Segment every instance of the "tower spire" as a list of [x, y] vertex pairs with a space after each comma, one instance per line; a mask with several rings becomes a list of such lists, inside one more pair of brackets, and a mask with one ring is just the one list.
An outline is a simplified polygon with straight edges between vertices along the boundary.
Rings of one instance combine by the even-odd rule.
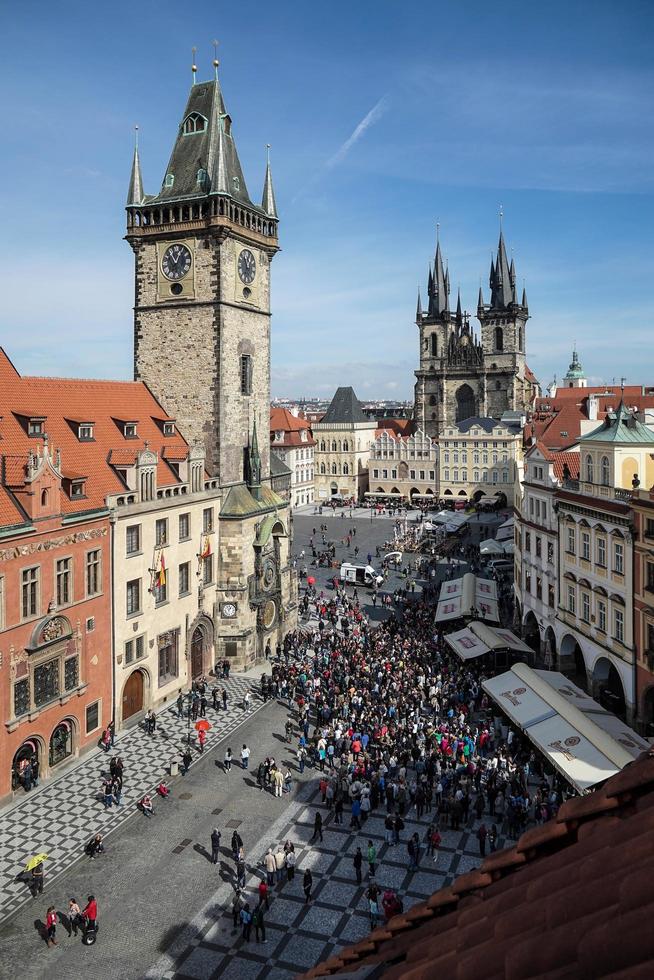
[[127, 207], [141, 204], [144, 197], [138, 145], [138, 132], [139, 128], [137, 124], [135, 127], [135, 142], [132, 167], [127, 198]]
[[448, 310], [448, 300], [449, 278], [444, 267], [439, 235], [439, 225], [437, 225], [437, 242], [432, 283], [432, 290], [430, 296], [429, 315], [439, 317]]
[[460, 288], [459, 286], [457, 293], [456, 321], [457, 325], [461, 326], [463, 324], [463, 320], [461, 304]]
[[416, 323], [420, 324], [423, 314], [421, 302], [421, 298], [420, 287], [418, 287], [417, 305], [416, 314]]
[[252, 495], [256, 500], [260, 500], [261, 482], [261, 459], [258, 447], [258, 443], [256, 421], [256, 416], [253, 420], [252, 433], [248, 455], [248, 464], [247, 485]]
[[270, 164], [270, 144], [267, 144], [267, 159], [266, 170], [262, 200], [262, 209], [271, 217], [276, 218], [278, 217], [272, 180]]

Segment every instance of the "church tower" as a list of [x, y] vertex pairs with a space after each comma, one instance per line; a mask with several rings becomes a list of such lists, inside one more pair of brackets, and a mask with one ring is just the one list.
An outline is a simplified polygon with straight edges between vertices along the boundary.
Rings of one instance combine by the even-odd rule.
[[[266, 169], [261, 205], [251, 200], [239, 160], [230, 117], [225, 106], [215, 61], [215, 79], [196, 83], [194, 79], [158, 194], [144, 194], [138, 146], [135, 151], [127, 201], [127, 239], [135, 254], [134, 377], [147, 383], [190, 443], [203, 443], [209, 472], [224, 486], [244, 481], [249, 433], [254, 419], [267, 432], [270, 398], [270, 263], [278, 249], [278, 221], [269, 160]], [[261, 472], [264, 479], [269, 477], [269, 447], [266, 439], [261, 448]]]
[[484, 304], [482, 289], [479, 293], [477, 316], [481, 326], [481, 337], [484, 359], [486, 415], [499, 419], [506, 410], [522, 411], [530, 407], [532, 395], [531, 387], [526, 378], [526, 323], [529, 316], [525, 289], [519, 301], [517, 292], [515, 267], [513, 258], [509, 265], [503, 234], [501, 229], [496, 258], [491, 260], [489, 283], [490, 289], [490, 304]]

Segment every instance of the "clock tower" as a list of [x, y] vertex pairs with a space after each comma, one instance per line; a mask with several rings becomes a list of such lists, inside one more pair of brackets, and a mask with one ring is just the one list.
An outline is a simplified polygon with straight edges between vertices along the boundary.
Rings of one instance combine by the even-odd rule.
[[[127, 239], [135, 254], [134, 377], [149, 385], [189, 442], [204, 444], [208, 469], [222, 487], [244, 480], [244, 453], [254, 418], [267, 431], [270, 399], [270, 265], [278, 247], [278, 218], [268, 160], [261, 205], [250, 199], [217, 74], [212, 81], [193, 83], [158, 194], [144, 194], [138, 147], [135, 151], [127, 203]], [[269, 476], [269, 448], [266, 440], [261, 452], [262, 476]]]
[[[197, 83], [192, 85], [159, 191], [154, 196], [144, 193], [138, 146], [135, 150], [127, 202], [127, 239], [135, 255], [134, 377], [147, 384], [190, 444], [204, 447], [207, 477], [189, 484], [187, 492], [218, 503], [218, 523], [212, 543], [216, 554], [216, 601], [212, 614], [216, 660], [227, 657], [235, 667], [245, 667], [262, 658], [268, 642], [274, 647], [297, 622], [297, 585], [290, 558], [290, 528], [285, 521], [286, 502], [275, 493], [271, 484], [268, 437], [258, 447], [257, 430], [268, 433], [270, 405], [270, 267], [278, 247], [278, 217], [268, 159], [260, 205], [250, 199], [214, 61], [215, 79]], [[197, 548], [200, 560], [206, 545], [203, 539]]]

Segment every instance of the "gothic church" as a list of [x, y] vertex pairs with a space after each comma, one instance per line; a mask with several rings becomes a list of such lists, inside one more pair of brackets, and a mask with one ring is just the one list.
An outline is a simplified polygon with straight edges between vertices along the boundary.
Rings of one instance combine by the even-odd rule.
[[472, 330], [468, 313], [462, 311], [459, 293], [455, 313], [450, 310], [450, 271], [444, 268], [441, 247], [438, 240], [433, 268], [428, 269], [428, 309], [424, 313], [419, 291], [416, 320], [419, 331], [420, 361], [416, 376], [414, 407], [415, 424], [431, 437], [438, 438], [446, 427], [475, 416], [499, 418], [507, 411], [527, 412], [538, 394], [538, 383], [526, 363], [526, 325], [529, 315], [525, 289], [519, 301], [514, 261], [509, 264], [503, 236], [501, 231], [496, 258], [490, 262], [490, 302], [485, 305], [481, 286], [479, 292], [477, 315], [481, 328], [480, 337]]

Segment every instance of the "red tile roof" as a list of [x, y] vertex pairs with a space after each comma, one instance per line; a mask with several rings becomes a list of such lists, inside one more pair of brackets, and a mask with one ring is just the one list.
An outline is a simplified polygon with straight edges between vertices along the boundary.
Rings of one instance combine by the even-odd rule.
[[654, 906], [651, 884], [654, 876], [654, 750], [649, 751], [590, 795], [568, 800], [555, 819], [526, 831], [514, 847], [488, 855], [477, 869], [463, 875], [405, 914], [395, 917], [354, 946], [341, 950], [303, 975], [304, 979], [344, 974], [375, 965], [375, 976], [384, 980], [428, 980], [438, 977], [459, 980], [527, 980], [532, 977], [565, 980], [581, 977], [651, 978], [654, 959], [654, 932], [648, 925]]
[[389, 431], [400, 436], [407, 436], [411, 434], [415, 431], [414, 422], [412, 419], [397, 418], [383, 418], [377, 420], [377, 430], [376, 435], [379, 435], [381, 431]]
[[[40, 414], [47, 417], [44, 427], [52, 451], [61, 450], [62, 471], [69, 477], [73, 474], [87, 477], [83, 507], [89, 510], [104, 506], [106, 495], [123, 492], [125, 488], [114, 467], [132, 464], [138, 451], [147, 445], [160, 456], [157, 472], [158, 485], [165, 486], [180, 482], [161, 457], [164, 449], [174, 451], [168, 458], [183, 458], [189, 447], [178, 431], [171, 436], [163, 436], [161, 422], [168, 419], [161, 406], [145, 384], [136, 382], [30, 377], [20, 376], [4, 351], [0, 350], [0, 457], [5, 457], [4, 478], [0, 468], [0, 479], [12, 488], [23, 484], [28, 453], [41, 447], [44, 440], [28, 436], [18, 414]], [[88, 421], [90, 416], [94, 421], [93, 439], [80, 441], [70, 419]], [[126, 439], [115, 419], [137, 421], [137, 438]], [[79, 499], [69, 499], [62, 493], [62, 509], [66, 512], [78, 512], [81, 505]]]
[[26, 522], [26, 517], [8, 489], [0, 484], [0, 526], [5, 527], [22, 524]]
[[[306, 419], [295, 416], [288, 410], [284, 408], [272, 408], [270, 412], [270, 424], [271, 442], [275, 433], [282, 430], [285, 434], [282, 442], [275, 440], [274, 445], [281, 447], [308, 447], [316, 444], [311, 432], [310, 424]], [[301, 433], [306, 431], [307, 437], [303, 439]]]

